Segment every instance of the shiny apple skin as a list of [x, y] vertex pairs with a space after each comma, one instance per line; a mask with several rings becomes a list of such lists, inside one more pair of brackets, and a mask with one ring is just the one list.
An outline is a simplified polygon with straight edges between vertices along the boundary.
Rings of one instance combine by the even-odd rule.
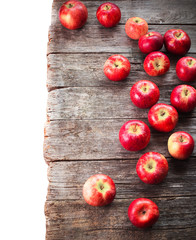
[[163, 37], [159, 32], [155, 32], [151, 31], [153, 32], [148, 32], [148, 33], [140, 37], [139, 40], [138, 45], [141, 52], [145, 54], [148, 54], [155, 51], [159, 51], [162, 48], [163, 44]]
[[131, 120], [124, 123], [119, 132], [119, 140], [121, 144], [126, 150], [131, 151], [138, 151], [145, 148], [148, 144], [150, 140], [150, 130], [148, 126], [142, 121], [138, 120]]
[[146, 34], [148, 31], [148, 26], [147, 22], [143, 19], [138, 17], [133, 17], [128, 19], [125, 25], [125, 31], [128, 36], [132, 39], [137, 40], [142, 36]]
[[[108, 2], [102, 4], [98, 7], [96, 15], [98, 20], [100, 23], [102, 25], [107, 28], [113, 27], [117, 25], [119, 22], [121, 18], [121, 12], [119, 7], [115, 4]], [[106, 8], [108, 7], [109, 9]]]
[[145, 228], [150, 227], [157, 222], [157, 221], [159, 217], [159, 209], [157, 205], [152, 201], [150, 199], [144, 198], [137, 198], [139, 199], [135, 199], [130, 205], [128, 209], [128, 216], [133, 225], [139, 228]]
[[112, 55], [112, 56], [108, 58], [104, 65], [104, 73], [108, 79], [109, 79], [112, 81], [119, 81], [123, 80], [128, 77], [129, 74], [131, 69], [131, 65], [128, 59], [125, 57], [121, 55]]
[[130, 91], [130, 97], [135, 106], [136, 106], [143, 109], [148, 108], [156, 104], [159, 99], [160, 95], [160, 93], [159, 89], [156, 84], [150, 81], [146, 80], [140, 80], [133, 85]]
[[144, 69], [148, 75], [153, 76], [159, 76], [164, 74], [169, 70], [170, 66], [170, 61], [168, 57], [163, 53], [158, 51], [154, 52], [152, 52], [146, 56], [145, 60], [143, 65]]
[[[189, 35], [184, 31], [180, 29], [171, 29], [167, 31], [164, 36], [164, 44], [167, 51], [174, 54], [179, 55], [185, 55], [189, 50], [191, 45], [191, 41]], [[178, 34], [181, 34], [180, 37], [177, 37]]]
[[[83, 187], [83, 196], [85, 200], [89, 205], [94, 206], [104, 206], [109, 204], [113, 201], [116, 194], [116, 188], [114, 183], [112, 179], [108, 176], [104, 174], [97, 174], [92, 176], [85, 182], [85, 183]], [[105, 190], [100, 188], [100, 185], [101, 183], [101, 186], [105, 186]]]
[[196, 80], [196, 59], [192, 57], [184, 57], [180, 59], [179, 59], [176, 65], [176, 73], [178, 77], [181, 81], [190, 82]]
[[192, 111], [193, 111], [196, 106], [196, 89], [191, 86], [187, 85], [178, 85], [178, 86], [174, 88], [171, 94], [170, 99], [171, 103], [177, 110], [177, 111], [186, 113]]
[[[73, 30], [80, 28], [86, 23], [88, 16], [88, 12], [86, 7], [82, 2], [74, 0], [70, 0], [70, 1], [65, 2], [61, 7], [59, 11], [59, 19], [61, 23], [64, 27], [68, 29]], [[69, 8], [69, 4], [75, 5], [73, 7]]]
[[[158, 131], [164, 132], [168, 132], [172, 131], [175, 127], [178, 121], [178, 113], [174, 107], [163, 103], [157, 103], [159, 104], [155, 104], [149, 111], [148, 116], [148, 120], [151, 126]], [[165, 114], [162, 116], [163, 112]]]
[[192, 136], [188, 133], [183, 131], [178, 131], [180, 132], [176, 132], [171, 135], [168, 140], [168, 150], [172, 157], [179, 160], [185, 160], [189, 158], [192, 153], [194, 149], [194, 140]]
[[143, 155], [140, 158], [137, 163], [136, 170], [139, 177], [144, 183], [151, 184], [157, 184], [163, 181], [167, 175], [168, 173], [168, 163], [166, 159], [162, 154], [155, 152], [148, 152]]

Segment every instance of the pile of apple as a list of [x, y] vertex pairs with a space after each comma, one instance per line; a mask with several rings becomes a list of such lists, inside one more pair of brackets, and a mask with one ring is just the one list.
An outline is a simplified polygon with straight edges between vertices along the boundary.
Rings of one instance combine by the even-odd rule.
[[[191, 112], [196, 106], [196, 90], [192, 86], [186, 85], [180, 85], [174, 88], [171, 94], [170, 100], [172, 105], [161, 103], [157, 103], [160, 96], [160, 91], [156, 84], [147, 80], [140, 80], [133, 85], [130, 91], [130, 97], [133, 103], [136, 107], [144, 109], [149, 108], [148, 117], [149, 124], [158, 131], [163, 132], [169, 132], [173, 130], [177, 124], [178, 120], [178, 112]], [[170, 59], [163, 53], [160, 50], [164, 44], [167, 51], [177, 55], [185, 55], [189, 50], [191, 45], [191, 41], [187, 33], [180, 29], [170, 29], [163, 36], [157, 32], [148, 32], [148, 25], [146, 21], [139, 17], [132, 17], [126, 22], [125, 31], [130, 38], [138, 41], [139, 48], [143, 54], [147, 54], [143, 66], [147, 74], [151, 76], [158, 76], [166, 73], [170, 67]], [[113, 181], [109, 176], [102, 174], [97, 174], [90, 177], [83, 186], [83, 195], [86, 202], [93, 206], [103, 206], [111, 203], [115, 197], [116, 191], [115, 185]], [[157, 152], [148, 152], [141, 156], [136, 165], [136, 171], [139, 177], [144, 183], [151, 184], [157, 184], [163, 181], [168, 173], [168, 163], [165, 157], [161, 154]], [[138, 151], [145, 148], [148, 144], [151, 136], [149, 127], [143, 121], [137, 120], [131, 120], [123, 124], [119, 132], [119, 139], [122, 146], [129, 151]], [[133, 225], [140, 228], [152, 226], [159, 219], [159, 210], [157, 205], [149, 199], [143, 198], [138, 198], [131, 203], [128, 209], [128, 216]], [[86, 6], [81, 2], [74, 0], [70, 0], [63, 4], [59, 11], [59, 18], [62, 25], [69, 29], [77, 29], [82, 27], [87, 21], [88, 13]], [[185, 160], [192, 154], [194, 147], [194, 141], [192, 137], [188, 132], [180, 131], [172, 134], [168, 140], [168, 150], [172, 157], [181, 160]], [[126, 78], [129, 74], [131, 69], [131, 65], [128, 59], [121, 55], [112, 55], [105, 63], [104, 68], [104, 72], [107, 78], [113, 81], [120, 81]], [[96, 14], [98, 21], [105, 27], [113, 27], [118, 24], [121, 18], [121, 12], [118, 6], [112, 3], [107, 2], [100, 5]], [[190, 82], [196, 80], [196, 59], [192, 57], [181, 57], [176, 65], [176, 74], [181, 81]]]

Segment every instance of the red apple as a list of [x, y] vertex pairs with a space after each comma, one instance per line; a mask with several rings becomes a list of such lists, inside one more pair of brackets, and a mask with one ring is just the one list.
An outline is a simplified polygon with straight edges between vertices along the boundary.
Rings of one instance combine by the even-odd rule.
[[191, 45], [191, 41], [187, 33], [184, 31], [180, 29], [171, 29], [167, 31], [164, 36], [164, 43], [166, 50], [174, 54], [181, 55], [185, 55], [189, 50]]
[[160, 94], [159, 89], [157, 86], [157, 85], [150, 81], [146, 80], [140, 80], [133, 85], [130, 92], [130, 97], [132, 101], [137, 107], [142, 108], [148, 108], [155, 104], [159, 99]]
[[137, 40], [142, 36], [146, 34], [148, 31], [148, 26], [147, 22], [143, 19], [138, 17], [133, 17], [128, 19], [125, 25], [125, 31], [128, 36], [132, 39]]
[[128, 216], [133, 225], [139, 228], [144, 228], [152, 226], [158, 220], [159, 216], [159, 211], [158, 207], [154, 202], [149, 199], [143, 198], [137, 198], [139, 199], [135, 199], [130, 205], [128, 209]]
[[151, 184], [157, 184], [163, 181], [166, 176], [167, 176], [168, 170], [168, 163], [166, 159], [162, 154], [155, 152], [148, 152], [141, 156], [137, 163], [136, 170], [139, 177], [144, 183]]
[[183, 81], [190, 82], [195, 80], [196, 78], [196, 59], [192, 57], [184, 57], [178, 60], [176, 67], [176, 72], [179, 79]]
[[113, 181], [109, 176], [102, 174], [98, 174], [91, 176], [85, 183], [83, 187], [83, 196], [85, 200], [89, 205], [96, 206], [103, 206], [111, 203], [115, 197], [116, 191], [115, 185]]
[[131, 151], [138, 151], [145, 148], [148, 144], [150, 140], [150, 130], [148, 126], [142, 121], [138, 120], [129, 120], [131, 121], [127, 121], [121, 128], [119, 132], [119, 139], [121, 144], [126, 150]]
[[113, 27], [118, 24], [121, 18], [121, 13], [120, 8], [116, 5], [112, 3], [108, 2], [102, 4], [98, 7], [96, 15], [99, 22], [105, 27]]
[[180, 132], [176, 132], [171, 135], [168, 140], [168, 150], [172, 157], [173, 157], [180, 160], [184, 160], [188, 158], [192, 154], [194, 147], [194, 141], [192, 137], [189, 133], [182, 131], [178, 131]]
[[62, 5], [59, 11], [59, 19], [62, 25], [68, 29], [74, 30], [75, 29], [81, 28], [86, 22], [88, 17], [88, 12], [86, 7], [82, 2], [75, 0], [69, 0]]
[[174, 107], [166, 104], [160, 103], [159, 104], [155, 104], [150, 110], [148, 114], [148, 120], [151, 126], [157, 130], [163, 132], [168, 132], [172, 131], [175, 127], [178, 121], [178, 113]]
[[121, 55], [112, 55], [112, 56], [108, 58], [104, 65], [104, 72], [107, 78], [113, 81], [119, 81], [123, 80], [129, 75], [131, 67], [129, 60], [125, 57]]
[[170, 98], [171, 104], [180, 112], [188, 112], [193, 111], [196, 106], [196, 90], [192, 86], [186, 85], [180, 85], [176, 87], [175, 87], [172, 92]]
[[139, 43], [138, 41], [139, 48], [141, 52], [147, 54], [151, 52], [158, 51], [162, 48], [163, 44], [163, 37], [159, 32], [155, 32], [151, 31], [153, 32], [148, 32], [148, 33], [139, 38]]
[[165, 74], [169, 69], [170, 65], [170, 61], [169, 59], [164, 53], [156, 51], [157, 52], [152, 52], [146, 56], [143, 66], [144, 66], [144, 69], [148, 75], [153, 76], [157, 76]]

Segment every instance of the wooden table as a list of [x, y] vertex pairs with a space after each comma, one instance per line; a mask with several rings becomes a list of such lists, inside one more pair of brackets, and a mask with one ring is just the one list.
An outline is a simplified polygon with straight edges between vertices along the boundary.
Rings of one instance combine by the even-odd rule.
[[[150, 143], [145, 150], [137, 152], [129, 152], [122, 148], [118, 139], [118, 133], [122, 124], [128, 120], [133, 119], [142, 120], [148, 124], [147, 118], [148, 110], [143, 110], [135, 107], [130, 100], [129, 93], [131, 86], [137, 81], [143, 79], [151, 80], [159, 86], [161, 94], [159, 102], [170, 103], [169, 99], [173, 87], [183, 83], [176, 77], [175, 66], [179, 57], [174, 57], [167, 53], [171, 61], [171, 67], [168, 73], [160, 77], [148, 77], [143, 68], [144, 55], [139, 50], [137, 41], [132, 40], [126, 36], [124, 28], [127, 19], [134, 16], [143, 17], [149, 24], [149, 30], [157, 31], [163, 34], [170, 28], [180, 28], [184, 30], [190, 35], [192, 42], [191, 48], [188, 55], [196, 57], [196, 4], [194, 0], [179, 1], [163, 0], [142, 1], [136, 0], [113, 1], [121, 8], [122, 16], [120, 23], [115, 28], [107, 29], [99, 24], [96, 18], [96, 10], [103, 1], [83, 1], [88, 9], [89, 15], [87, 23], [82, 29], [71, 31], [64, 28], [58, 20], [58, 10], [64, 1], [54, 0], [52, 8], [52, 19], [49, 31], [49, 38], [47, 58], [48, 62], [48, 73], [47, 84], [48, 92], [47, 121], [45, 127], [44, 156], [48, 166], [48, 178], [49, 182], [47, 200], [45, 205], [46, 225], [46, 240], [55, 240], [89, 239], [98, 240], [124, 240], [183, 239], [192, 240], [196, 239], [196, 149], [188, 161], [178, 161], [171, 158], [167, 150], [167, 140], [171, 133], [160, 133], [150, 128], [152, 136]], [[82, 196], [82, 188], [85, 181], [93, 174], [102, 173], [109, 175], [114, 181], [117, 189], [117, 194], [113, 203], [109, 206], [98, 208], [87, 205]], [[163, 183], [155, 186], [144, 184], [138, 177], [135, 170], [136, 164], [140, 156], [149, 151], [156, 151], [164, 154], [169, 163], [169, 174]], [[128, 219], [127, 210], [131, 201], [140, 197], [146, 197], [152, 199], [160, 208], [160, 219], [151, 229], [141, 230], [134, 227]], [[107, 58], [113, 54], [123, 54], [131, 61], [131, 73], [125, 81], [119, 82], [114, 82], [107, 80], [103, 72], [103, 66]], [[184, 115], [180, 113], [180, 119], [175, 131], [184, 130], [193, 135], [196, 141], [196, 110], [191, 113]]]

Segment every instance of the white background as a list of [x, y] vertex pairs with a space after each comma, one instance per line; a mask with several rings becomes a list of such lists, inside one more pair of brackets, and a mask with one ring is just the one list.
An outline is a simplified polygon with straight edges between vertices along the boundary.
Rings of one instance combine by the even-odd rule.
[[0, 203], [0, 240], [41, 240], [45, 239], [45, 227], [44, 204], [46, 198], [47, 188], [47, 166], [43, 158], [43, 134], [44, 124], [46, 120], [46, 108], [47, 92], [46, 88], [47, 68], [46, 56], [48, 35], [48, 30], [50, 23], [52, 0], [40, 0], [28, 1], [22, 0], [8, 1], [4, 0], [0, 7], [0, 109]]

